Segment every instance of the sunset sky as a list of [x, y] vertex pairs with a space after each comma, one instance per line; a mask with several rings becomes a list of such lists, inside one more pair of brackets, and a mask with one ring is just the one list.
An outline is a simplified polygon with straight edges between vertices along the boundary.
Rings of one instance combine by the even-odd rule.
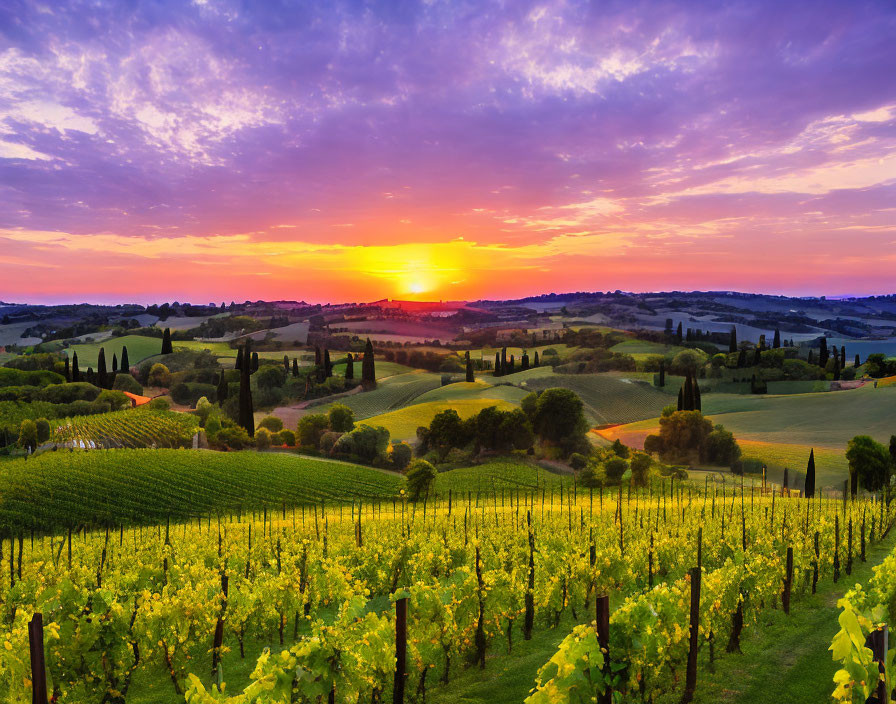
[[414, 2], [372, 3], [200, 0], [123, 3], [7, 0], [0, 5], [0, 299], [8, 301], [209, 301], [282, 298], [324, 302], [411, 297], [426, 299], [507, 298], [553, 291], [726, 289], [826, 295], [896, 293], [896, 2], [746, 0], [742, 2]]

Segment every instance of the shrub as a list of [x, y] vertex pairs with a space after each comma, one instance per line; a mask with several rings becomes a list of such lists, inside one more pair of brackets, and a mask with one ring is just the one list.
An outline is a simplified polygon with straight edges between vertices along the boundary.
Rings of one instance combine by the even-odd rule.
[[216, 415], [212, 415], [206, 420], [204, 428], [206, 433], [206, 437], [210, 444], [215, 441], [217, 433], [221, 430], [222, 426], [220, 418]]
[[279, 434], [283, 445], [290, 447], [294, 447], [296, 443], [296, 436], [294, 432], [288, 429], [284, 429], [279, 432]]
[[215, 443], [219, 446], [233, 450], [241, 450], [252, 446], [252, 440], [245, 429], [240, 426], [233, 426], [224, 428], [217, 432], [215, 439]]
[[257, 430], [256, 431], [254, 439], [256, 448], [259, 450], [266, 450], [270, 448], [272, 444], [272, 433], [266, 428], [262, 427]]
[[37, 429], [34, 420], [27, 419], [21, 422], [18, 440], [18, 445], [30, 451], [34, 451], [38, 443]]
[[417, 459], [410, 466], [407, 472], [407, 480], [408, 492], [412, 499], [416, 500], [428, 493], [436, 477], [436, 470], [434, 466], [425, 460]]
[[388, 447], [389, 439], [389, 431], [382, 427], [374, 427], [362, 424], [350, 432], [342, 435], [333, 447], [333, 454], [355, 457], [361, 462], [372, 463], [385, 453]]
[[147, 405], [149, 409], [159, 411], [170, 410], [170, 405], [168, 401], [163, 398], [153, 398]]
[[171, 382], [171, 374], [168, 368], [163, 364], [157, 363], [152, 365], [152, 366], [147, 377], [147, 385], [155, 387], [168, 388]]
[[623, 459], [619, 457], [615, 457], [604, 463], [604, 470], [608, 480], [614, 483], [618, 483], [628, 468], [628, 463]]
[[336, 404], [330, 408], [328, 415], [328, 424], [331, 431], [343, 433], [352, 431], [354, 427], [354, 413], [352, 409], [343, 404]]
[[611, 448], [614, 454], [618, 457], [625, 459], [629, 458], [630, 452], [629, 448], [625, 445], [617, 438], [612, 444]]
[[322, 414], [309, 414], [300, 419], [297, 426], [297, 436], [299, 444], [303, 447], [307, 447], [318, 448], [319, 446], [322, 434], [328, 429], [328, 419], [326, 415]]
[[131, 407], [131, 400], [120, 391], [108, 390], [103, 390], [93, 402], [97, 404], [104, 404], [108, 403], [111, 410], [119, 410]]
[[275, 416], [267, 416], [261, 420], [259, 424], [259, 428], [264, 428], [273, 433], [277, 433], [283, 430], [284, 426], [283, 421], [279, 418]]
[[49, 422], [46, 418], [38, 418], [35, 422], [38, 443], [43, 443], [49, 441], [51, 430]]
[[570, 456], [569, 461], [570, 467], [574, 470], [579, 471], [583, 469], [587, 466], [588, 462], [588, 457], [580, 453], [574, 453]]
[[320, 450], [325, 453], [328, 454], [332, 453], [333, 449], [340, 438], [342, 437], [343, 433], [331, 431], [325, 431], [321, 437], [319, 443]]
[[120, 372], [115, 376], [115, 380], [113, 384], [113, 389], [138, 395], [143, 395], [143, 388], [140, 384], [130, 373]]

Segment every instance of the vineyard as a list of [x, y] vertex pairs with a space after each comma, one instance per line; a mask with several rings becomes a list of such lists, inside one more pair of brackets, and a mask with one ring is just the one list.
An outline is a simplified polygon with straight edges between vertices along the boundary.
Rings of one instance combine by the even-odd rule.
[[282, 453], [141, 450], [49, 452], [30, 459], [4, 462], [0, 476], [0, 528], [8, 531], [17, 529], [58, 530], [95, 521], [132, 524], [184, 519], [201, 513], [258, 509], [268, 506], [392, 497], [398, 495], [405, 482], [402, 478], [370, 468]]
[[5, 701], [24, 702], [31, 699], [27, 625], [35, 611], [43, 613], [50, 687], [65, 702], [189, 702], [193, 704], [390, 701], [398, 684], [407, 702], [438, 696], [467, 668], [485, 668], [485, 678], [536, 632], [556, 630], [562, 643], [521, 689], [507, 688], [505, 701], [552, 702], [608, 701], [688, 701], [704, 669], [720, 658], [736, 658], [743, 633], [758, 627], [765, 611], [798, 609], [800, 599], [821, 584], [845, 578], [889, 529], [894, 513], [876, 500], [788, 499], [743, 485], [727, 489], [657, 482], [649, 491], [587, 490], [568, 484], [561, 489], [525, 482], [497, 493], [453, 491], [413, 504], [402, 498], [371, 499], [349, 505], [270, 502], [262, 512], [220, 512], [146, 528], [115, 525], [54, 535], [14, 535], [3, 555], [10, 579], [0, 589], [5, 616], [0, 627], [0, 689]]
[[150, 447], [173, 448], [189, 446], [193, 436], [199, 428], [198, 418], [190, 414], [160, 411], [141, 408], [66, 419], [60, 422], [51, 439], [58, 447], [80, 449], [117, 448], [145, 448]]

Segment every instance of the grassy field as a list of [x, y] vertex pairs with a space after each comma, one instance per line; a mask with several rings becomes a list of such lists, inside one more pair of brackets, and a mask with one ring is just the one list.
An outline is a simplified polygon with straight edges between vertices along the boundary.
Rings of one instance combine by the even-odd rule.
[[0, 463], [0, 523], [9, 526], [56, 526], [103, 521], [148, 523], [240, 509], [279, 508], [283, 502], [293, 505], [323, 501], [348, 501], [359, 498], [386, 498], [396, 495], [405, 481], [400, 476], [367, 467], [283, 453], [233, 452], [225, 453], [200, 450], [110, 450], [49, 452], [28, 460], [21, 459]]
[[[425, 372], [411, 372], [392, 376], [379, 382], [376, 389], [344, 397], [334, 402], [349, 406], [354, 411], [356, 420], [361, 420], [403, 407], [413, 402], [415, 398], [428, 391], [439, 387], [440, 382], [439, 375]], [[312, 412], [325, 412], [332, 404], [311, 407]]]
[[517, 405], [529, 392], [510, 384], [498, 384], [494, 385], [478, 380], [473, 382], [459, 382], [442, 386], [427, 392], [414, 399], [413, 403], [440, 402], [450, 402], [485, 398], [503, 400]]
[[416, 438], [416, 429], [420, 426], [428, 426], [436, 414], [444, 410], [455, 409], [463, 420], [477, 413], [484, 408], [494, 406], [502, 410], [510, 410], [518, 406], [502, 399], [478, 398], [475, 399], [439, 402], [419, 403], [369, 418], [364, 422], [373, 426], [382, 426], [388, 429], [393, 440], [412, 440]]
[[[522, 348], [520, 347], [507, 347], [507, 358], [514, 354], [517, 365], [524, 351], [528, 353], [530, 357], [530, 362], [534, 362], [534, 354], [537, 350], [541, 358], [545, 351], [549, 349], [555, 350], [560, 358], [567, 356], [578, 348], [568, 346], [563, 343], [553, 343], [551, 344], [540, 344], [533, 347]], [[501, 352], [502, 347], [486, 347], [484, 348], [477, 348], [469, 350], [471, 358], [480, 358], [480, 353], [483, 360], [494, 362], [495, 354]], [[466, 351], [460, 351], [459, 356], [463, 357]]]
[[146, 359], [160, 353], [162, 340], [158, 338], [138, 335], [126, 335], [121, 337], [94, 343], [83, 343], [72, 345], [67, 349], [70, 357], [72, 353], [77, 352], [80, 370], [84, 372], [88, 367], [97, 368], [97, 359], [100, 347], [104, 348], [106, 357], [107, 369], [111, 370], [112, 355], [116, 354], [120, 360], [122, 347], [127, 346], [130, 366], [134, 366]]
[[527, 380], [527, 388], [534, 390], [555, 387], [567, 388], [577, 393], [585, 404], [587, 416], [594, 425], [603, 425], [617, 423], [626, 423], [659, 416], [664, 406], [670, 403], [669, 395], [647, 384], [635, 381], [623, 375], [613, 374], [560, 375], [555, 374], [548, 377]]
[[572, 482], [572, 477], [557, 474], [522, 460], [502, 459], [471, 467], [458, 468], [439, 473], [436, 478], [435, 491], [440, 497], [444, 497], [450, 490], [457, 493], [472, 492], [489, 492], [516, 489], [530, 491], [545, 487], [549, 489], [560, 486], [561, 480], [566, 486]]
[[642, 340], [627, 340], [617, 344], [610, 348], [611, 351], [620, 354], [627, 354], [638, 360], [643, 360], [652, 356], [664, 356], [670, 354], [674, 355], [687, 348]]

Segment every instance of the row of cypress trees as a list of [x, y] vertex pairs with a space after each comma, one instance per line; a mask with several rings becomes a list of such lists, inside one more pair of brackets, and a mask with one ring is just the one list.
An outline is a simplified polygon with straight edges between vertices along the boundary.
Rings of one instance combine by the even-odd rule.
[[[120, 371], [129, 373], [130, 367], [127, 346], [123, 346], [121, 352], [121, 360], [120, 367], [117, 355], [113, 353], [112, 364], [110, 373], [107, 366], [104, 347], [101, 347], [98, 353], [97, 370], [95, 379], [92, 368], [88, 368], [89, 377], [95, 380], [97, 386], [108, 389], [113, 386], [115, 375]], [[80, 382], [85, 379], [80, 370], [77, 352], [74, 351], [70, 360], [67, 355], [64, 362], [65, 366], [63, 374], [67, 382]]]
[[677, 410], [682, 411], [702, 411], [702, 404], [699, 386], [696, 377], [691, 370], [688, 370], [684, 382], [679, 390]]
[[[500, 352], [496, 352], [494, 368], [494, 376], [501, 376], [515, 373], [516, 369], [515, 357], [511, 354], [508, 361], [507, 350], [504, 346]], [[524, 371], [530, 368], [530, 359], [528, 353], [524, 350], [520, 360], [520, 367], [519, 371]], [[537, 349], [534, 354], [534, 367], [538, 367], [540, 363]], [[469, 363], [469, 353], [467, 353], [467, 359]]]

